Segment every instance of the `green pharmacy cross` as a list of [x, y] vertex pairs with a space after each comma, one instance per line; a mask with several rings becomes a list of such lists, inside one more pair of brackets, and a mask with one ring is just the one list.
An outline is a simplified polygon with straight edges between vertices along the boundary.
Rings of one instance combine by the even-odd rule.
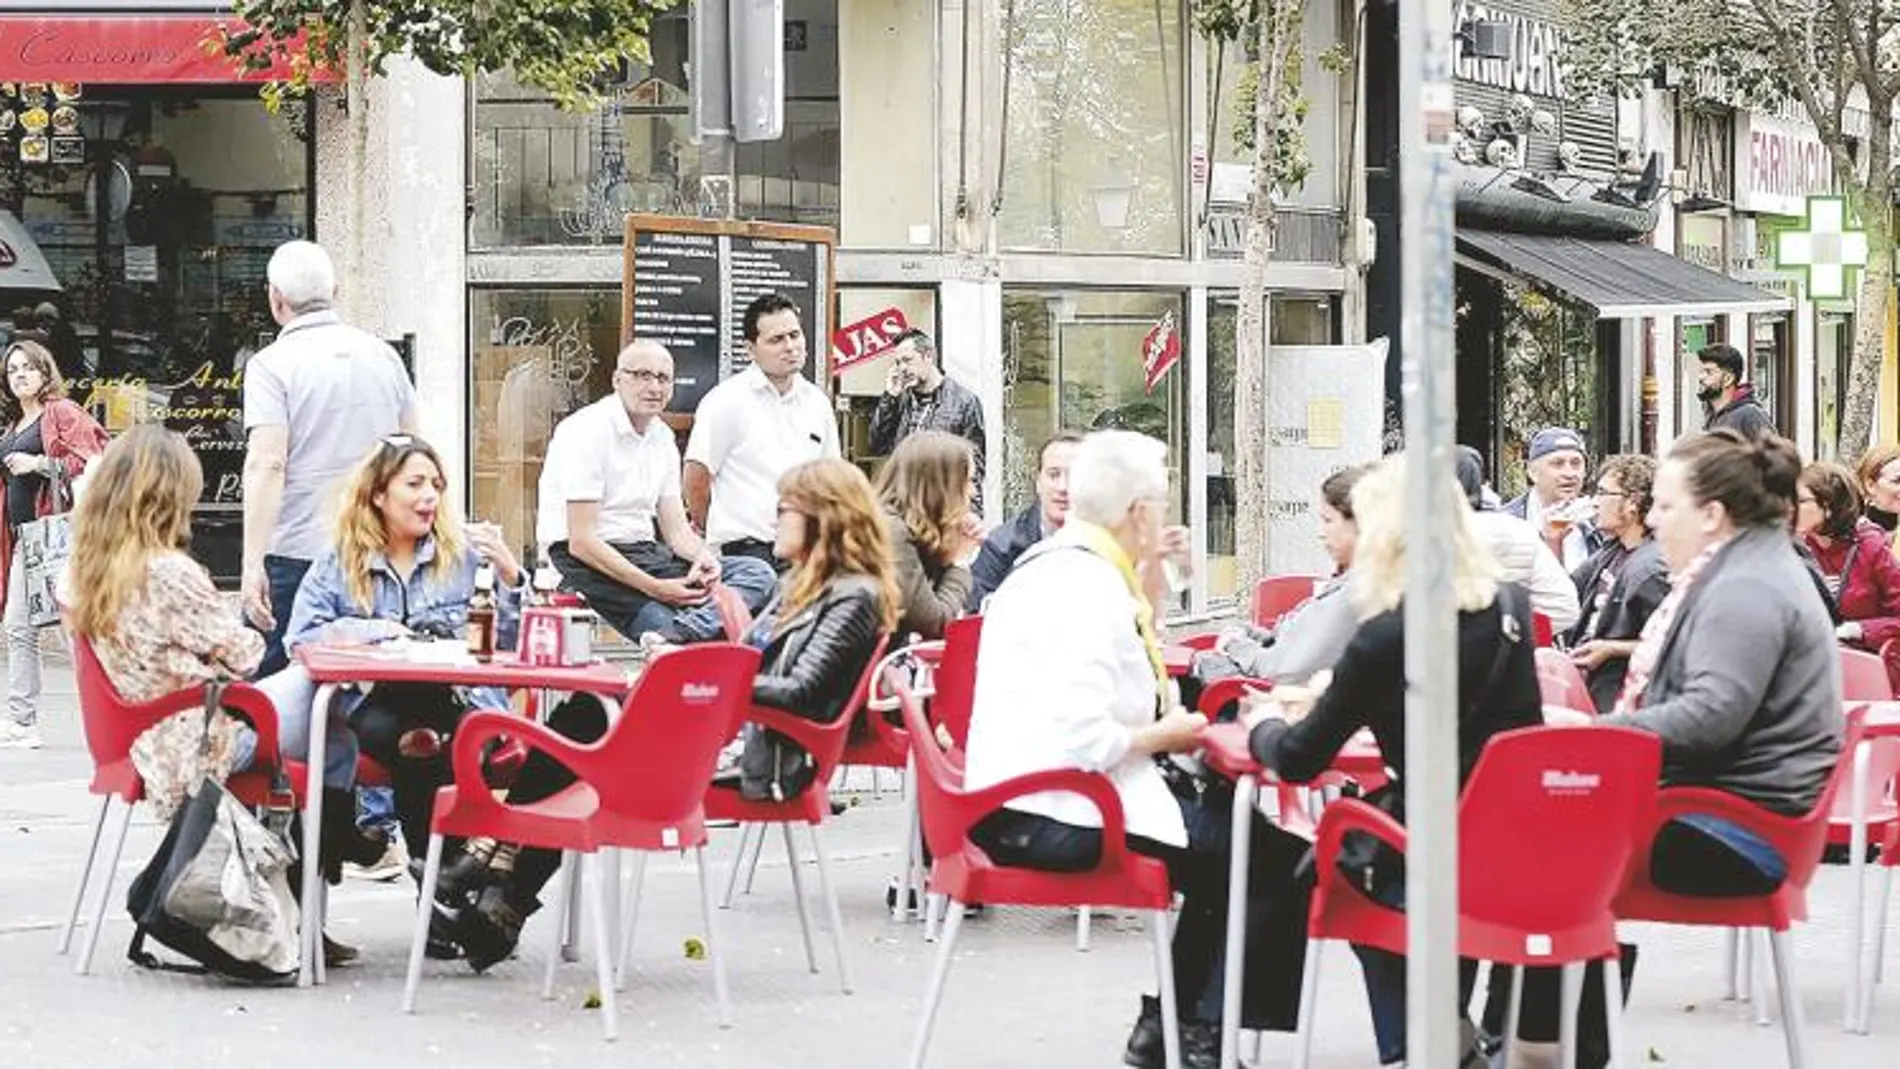
[[1776, 236], [1776, 267], [1783, 270], [1802, 268], [1807, 272], [1809, 299], [1840, 299], [1847, 295], [1847, 277], [1850, 270], [1866, 266], [1869, 242], [1865, 231], [1848, 227], [1846, 201], [1841, 197], [1817, 196], [1808, 199], [1807, 228], [1784, 230]]

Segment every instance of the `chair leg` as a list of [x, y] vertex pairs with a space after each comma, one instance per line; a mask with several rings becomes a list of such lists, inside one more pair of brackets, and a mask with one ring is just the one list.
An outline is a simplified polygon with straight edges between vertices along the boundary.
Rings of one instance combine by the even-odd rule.
[[910, 904], [914, 888], [919, 899], [923, 897], [917, 870], [920, 853], [918, 846], [920, 830], [920, 818], [915, 791], [911, 787], [907, 776], [903, 797], [906, 814], [905, 831], [901, 854], [903, 858], [901, 872], [892, 905], [892, 920], [899, 922], [907, 921], [912, 911]]
[[617, 1000], [614, 984], [613, 933], [610, 923], [610, 895], [614, 887], [614, 865], [598, 852], [591, 856], [594, 862], [593, 894], [588, 899], [590, 916], [589, 923], [594, 930], [594, 953], [596, 957], [596, 979], [601, 1005], [604, 1036], [609, 1043], [615, 1041], [618, 1035]]
[[1518, 1041], [1521, 1019], [1525, 971], [1523, 967], [1512, 967], [1511, 985], [1509, 994], [1505, 1034], [1503, 1038], [1504, 1066], [1508, 1069], [1512, 1065]]
[[1852, 1033], [1859, 1022], [1861, 986], [1858, 982], [1862, 957], [1865, 948], [1867, 816], [1869, 800], [1869, 766], [1872, 750], [1870, 743], [1863, 742], [1856, 747], [1852, 762], [1852, 777], [1850, 783], [1850, 809], [1849, 864], [1853, 888], [1849, 933], [1848, 976], [1850, 980], [1844, 1006], [1843, 1030]]
[[1172, 961], [1169, 915], [1169, 910], [1165, 908], [1151, 912], [1150, 922], [1159, 983], [1158, 997], [1161, 1012], [1164, 1046], [1164, 1063], [1167, 1069], [1181, 1069], [1181, 1042], [1179, 1017]]
[[1222, 1024], [1219, 1069], [1234, 1069], [1238, 1062], [1238, 1045], [1242, 999], [1245, 933], [1247, 920], [1247, 884], [1250, 861], [1251, 822], [1255, 804], [1255, 777], [1243, 776], [1237, 779], [1231, 810], [1230, 867], [1228, 875], [1228, 913], [1224, 935]]
[[762, 824], [754, 838], [750, 857], [747, 865], [745, 881], [741, 892], [748, 895], [753, 893], [754, 883], [762, 854], [764, 841], [767, 833]]
[[715, 904], [711, 881], [708, 875], [704, 847], [695, 847], [695, 857], [701, 900], [702, 922], [705, 929], [704, 941], [708, 958], [713, 970], [718, 1022], [720, 1028], [731, 1028], [729, 989], [721, 938], [715, 930]]
[[1308, 940], [1297, 1014], [1294, 1061], [1295, 1069], [1308, 1069], [1311, 1063], [1322, 953], [1325, 943], [1320, 940]]
[[431, 835], [427, 850], [424, 869], [406, 973], [405, 987], [402, 999], [402, 1011], [407, 1014], [414, 1013], [438, 880], [445, 838], [440, 832]]
[[935, 894], [927, 894], [924, 899], [924, 942], [936, 942], [946, 906], [946, 896]]
[[62, 930], [56, 953], [63, 955], [70, 951], [73, 937], [83, 905], [86, 890], [96, 864], [98, 850], [113, 799], [111, 794], [101, 796], [99, 807], [85, 861], [73, 898], [68, 918]]
[[952, 899], [935, 961], [926, 989], [923, 1016], [914, 1040], [908, 1069], [922, 1069], [955, 950], [955, 944], [963, 919], [962, 904]]
[[1738, 999], [1744, 1003], [1754, 1002], [1757, 994], [1757, 987], [1754, 955], [1754, 930], [1747, 928], [1733, 929], [1738, 947], [1738, 965], [1735, 982], [1740, 988]]
[[1767, 937], [1766, 929], [1750, 929], [1745, 936], [1751, 946], [1751, 963], [1750, 978], [1755, 1014], [1755, 1024], [1765, 1027], [1773, 1023], [1768, 1013], [1766, 993], [1766, 976], [1771, 964], [1763, 959], [1772, 956], [1757, 945]]
[[634, 937], [647, 859], [647, 851], [634, 851], [632, 878], [621, 926], [617, 976], [615, 986], [616, 991], [624, 991]]
[[755, 833], [762, 833], [762, 825], [752, 824], [742, 824], [740, 828], [740, 838], [734, 853], [732, 864], [724, 894], [719, 903], [720, 909], [730, 909], [737, 889], [740, 873], [743, 870], [749, 846]]
[[[622, 921], [620, 906], [623, 883], [623, 850], [614, 848], [600, 850], [597, 856], [602, 865], [609, 889], [607, 918], [609, 946], [618, 948], [621, 944], [620, 931]], [[617, 959], [610, 959], [617, 968]]]
[[75, 973], [82, 976], [89, 974], [103, 925], [114, 882], [135, 806], [126, 804], [123, 810], [114, 839], [114, 845], [106, 868], [98, 881], [100, 887], [81, 957], [76, 963]]
[[791, 823], [781, 823], [795, 897], [795, 902], [805, 951], [810, 971], [816, 975], [819, 970], [811, 929], [810, 916], [803, 885], [803, 879], [792, 832]]
[[1790, 1069], [1807, 1069], [1808, 1061], [1806, 1050], [1804, 1018], [1799, 993], [1795, 986], [1791, 934], [1787, 931], [1776, 931], [1768, 933], [1782, 1015], [1783, 1029], [1788, 1051]]
[[830, 878], [828, 854], [824, 845], [821, 826], [814, 824], [810, 826], [819, 879], [820, 891], [825, 903], [839, 975], [841, 989], [844, 994], [852, 994], [852, 987], [846, 954], [840, 905]]
[[580, 960], [579, 954], [585, 893], [577, 858], [574, 880], [563, 884], [568, 897], [564, 914], [565, 922], [560, 945], [560, 957], [563, 962], [574, 963]]
[[1577, 1069], [1579, 1009], [1583, 984], [1583, 965], [1576, 963], [1562, 965], [1560, 973], [1559, 1039], [1559, 1069]]
[[329, 885], [326, 880], [319, 880], [315, 897], [315, 910], [307, 910], [305, 916], [307, 922], [314, 920], [313, 936], [313, 952], [314, 983], [319, 986], [327, 984], [327, 963], [322, 952], [322, 938], [324, 930], [327, 925]]
[[1883, 866], [1883, 874], [1876, 912], [1876, 924], [1872, 950], [1873, 960], [1865, 975], [1858, 1033], [1865, 1034], [1870, 1030], [1871, 1008], [1878, 987], [1882, 980], [1882, 966], [1885, 950], [1885, 933], [1888, 915], [1888, 906], [1893, 890], [1894, 865]]
[[1088, 906], [1080, 906], [1077, 911], [1076, 940], [1076, 951], [1081, 952], [1088, 952], [1091, 948], [1091, 935], [1092, 909]]
[[549, 954], [545, 969], [541, 995], [544, 1000], [553, 999], [555, 974], [558, 965], [564, 957], [564, 942], [569, 926], [569, 915], [573, 899], [571, 891], [579, 875], [579, 859], [577, 854], [570, 851], [563, 853], [561, 871], [562, 883], [557, 902]]
[[1604, 975], [1606, 1037], [1608, 1045], [1609, 1065], [1617, 1069], [1632, 1069], [1626, 1058], [1624, 1046], [1624, 1003], [1620, 962], [1619, 958], [1613, 957], [1598, 963]]
[[1736, 928], [1725, 929], [1724, 950], [1724, 978], [1726, 986], [1723, 998], [1727, 1001], [1738, 1001], [1742, 996], [1742, 986], [1740, 975], [1742, 954], [1740, 934]]

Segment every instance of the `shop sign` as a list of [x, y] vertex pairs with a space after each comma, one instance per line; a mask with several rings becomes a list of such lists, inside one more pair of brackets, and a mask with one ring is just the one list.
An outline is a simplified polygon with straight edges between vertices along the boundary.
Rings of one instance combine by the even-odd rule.
[[1473, 3], [1459, 3], [1453, 25], [1468, 25], [1477, 21], [1500, 21], [1509, 25], [1512, 44], [1510, 59], [1480, 59], [1467, 54], [1455, 44], [1454, 74], [1457, 80], [1540, 98], [1564, 100], [1566, 87], [1563, 74], [1567, 53], [1562, 30], [1555, 23], [1521, 13], [1500, 10], [1492, 5]]
[[[13, 82], [149, 84], [261, 82], [288, 77], [289, 71], [276, 68], [249, 72], [208, 44], [223, 24], [236, 24], [207, 15], [185, 16], [92, 14], [67, 16], [0, 16], [0, 78]], [[316, 80], [330, 80], [330, 76], [320, 75]]]
[[1229, 260], [1242, 258], [1244, 254], [1246, 227], [1245, 212], [1243, 208], [1215, 205], [1207, 210], [1203, 226], [1207, 258]]
[[1677, 254], [1679, 259], [1720, 274], [1726, 274], [1728, 269], [1724, 219], [1701, 216], [1684, 216], [1679, 219], [1677, 242]]
[[1142, 353], [1146, 390], [1151, 394], [1160, 380], [1180, 359], [1181, 347], [1174, 312], [1170, 310], [1164, 314], [1144, 338], [1142, 345]]
[[1787, 216], [1805, 215], [1808, 197], [1829, 194], [1835, 189], [1833, 163], [1828, 149], [1810, 124], [1756, 112], [1739, 114], [1736, 144], [1736, 204], [1739, 210]]
[[897, 338], [910, 329], [902, 310], [891, 307], [839, 329], [832, 334], [833, 356], [832, 373], [839, 374], [890, 350]]

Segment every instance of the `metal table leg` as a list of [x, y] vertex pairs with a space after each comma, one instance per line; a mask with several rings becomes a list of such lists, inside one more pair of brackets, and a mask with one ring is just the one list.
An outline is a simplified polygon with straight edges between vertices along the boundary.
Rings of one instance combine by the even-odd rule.
[[1238, 1063], [1238, 1045], [1244, 969], [1244, 952], [1251, 839], [1251, 820], [1257, 785], [1255, 777], [1245, 774], [1237, 779], [1233, 798], [1228, 893], [1228, 912], [1225, 947], [1220, 1065], [1221, 1069], [1235, 1069]]
[[311, 708], [306, 759], [306, 794], [303, 812], [301, 905], [302, 909], [302, 950], [298, 982], [301, 988], [320, 982], [317, 966], [322, 954], [323, 904], [321, 893], [322, 876], [320, 854], [323, 801], [323, 779], [328, 722], [339, 687], [333, 683], [323, 683], [318, 688]]

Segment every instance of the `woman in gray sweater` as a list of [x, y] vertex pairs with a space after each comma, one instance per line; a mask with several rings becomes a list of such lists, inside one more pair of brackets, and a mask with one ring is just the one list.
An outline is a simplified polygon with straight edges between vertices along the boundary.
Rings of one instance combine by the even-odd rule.
[[[1614, 711], [1600, 722], [1650, 730], [1663, 740], [1665, 786], [1691, 785], [1725, 790], [1778, 814], [1799, 815], [1813, 808], [1837, 760], [1843, 728], [1839, 653], [1830, 616], [1785, 532], [1802, 462], [1792, 444], [1775, 436], [1751, 442], [1733, 431], [1718, 430], [1679, 442], [1658, 471], [1650, 520], [1672, 578], [1672, 591], [1647, 621]], [[1674, 821], [1659, 834], [1652, 856], [1652, 878], [1659, 887], [1686, 895], [1764, 894], [1785, 879], [1786, 863], [1770, 846], [1725, 819], [1697, 816]]]

